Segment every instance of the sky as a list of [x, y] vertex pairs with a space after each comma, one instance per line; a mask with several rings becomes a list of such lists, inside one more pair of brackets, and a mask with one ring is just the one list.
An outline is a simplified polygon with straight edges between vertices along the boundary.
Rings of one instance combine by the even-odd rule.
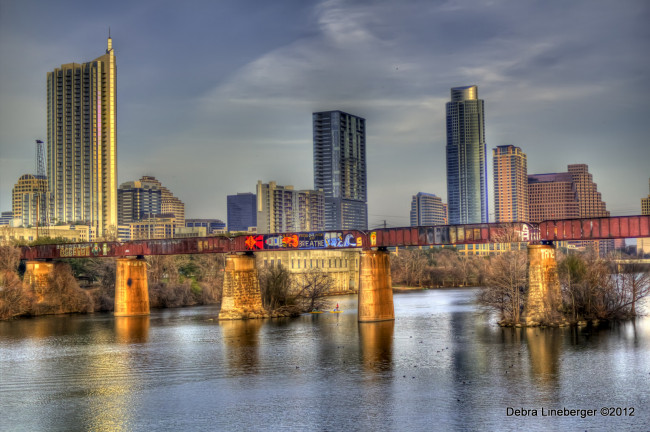
[[443, 1], [429, 0], [276, 0], [163, 1], [159, 0], [71, 1], [0, 0], [0, 211], [11, 211], [11, 189], [22, 174], [35, 172], [35, 139], [46, 139], [46, 73], [65, 63], [90, 61], [104, 54], [109, 28], [117, 61], [118, 184], [152, 174], [185, 203], [186, 218], [226, 218], [226, 195], [254, 191], [258, 180], [305, 189], [313, 188], [312, 111], [341, 110], [366, 118], [369, 226], [408, 226], [411, 197], [418, 192], [435, 193], [446, 202], [445, 107], [452, 86], [477, 85], [479, 97], [484, 100], [490, 213], [494, 215], [491, 148], [507, 144], [518, 146], [528, 155], [528, 174], [567, 171], [567, 164], [586, 163], [612, 215], [640, 215], [640, 199], [649, 195], [650, 159], [650, 3], [646, 0]]

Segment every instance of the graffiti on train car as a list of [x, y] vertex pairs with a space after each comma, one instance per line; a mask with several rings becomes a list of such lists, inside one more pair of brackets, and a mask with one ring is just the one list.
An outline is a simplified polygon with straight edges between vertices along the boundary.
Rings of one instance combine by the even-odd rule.
[[355, 238], [353, 234], [349, 233], [344, 235], [340, 232], [326, 232], [325, 235], [325, 247], [340, 248], [354, 247], [361, 246], [362, 242], [361, 237]]
[[111, 249], [109, 245], [105, 243], [100, 244], [96, 243], [94, 243], [91, 250], [93, 256], [107, 256], [109, 252]]
[[56, 247], [59, 252], [59, 257], [65, 258], [76, 257], [87, 257], [91, 255], [91, 244], [63, 244]]
[[264, 244], [263, 235], [257, 235], [255, 236], [247, 236], [246, 241], [245, 243], [248, 250], [259, 250], [264, 249]]
[[354, 233], [334, 232], [318, 233], [282, 234], [272, 234], [252, 236], [247, 236], [245, 243], [247, 250], [264, 250], [287, 249], [313, 249], [336, 248], [353, 248], [362, 246], [362, 237], [355, 237]]

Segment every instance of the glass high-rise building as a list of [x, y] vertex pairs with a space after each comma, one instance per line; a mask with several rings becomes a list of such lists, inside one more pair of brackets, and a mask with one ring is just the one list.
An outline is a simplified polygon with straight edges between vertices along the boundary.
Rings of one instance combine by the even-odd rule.
[[117, 208], [116, 121], [116, 62], [111, 40], [109, 36], [105, 54], [87, 63], [67, 63], [47, 74], [47, 171], [50, 200], [50, 222], [85, 222], [95, 227], [97, 235], [102, 236], [108, 229], [116, 229], [118, 223]]
[[478, 98], [478, 90], [476, 85], [457, 87], [451, 89], [451, 101], [446, 104], [447, 140], [446, 152], [447, 162], [447, 179], [449, 224], [488, 223], [487, 171], [486, 166], [486, 146], [484, 132], [484, 101]]
[[366, 124], [365, 119], [341, 111], [313, 112], [313, 135], [314, 189], [323, 190], [325, 198], [325, 230], [352, 229], [366, 230], [368, 226], [367, 205], [366, 142]]
[[238, 193], [235, 195], [227, 195], [227, 224], [228, 230], [232, 232], [241, 231], [247, 232], [252, 227], [257, 227], [257, 205], [256, 194], [250, 193]]

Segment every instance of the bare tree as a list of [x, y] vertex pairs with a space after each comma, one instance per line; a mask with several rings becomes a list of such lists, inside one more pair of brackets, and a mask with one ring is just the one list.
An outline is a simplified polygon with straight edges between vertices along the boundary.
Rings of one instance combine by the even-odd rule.
[[0, 271], [16, 272], [18, 268], [20, 261], [20, 256], [21, 252], [20, 247], [13, 245], [9, 244], [0, 245]]
[[323, 310], [328, 308], [328, 303], [325, 299], [334, 286], [334, 281], [331, 276], [320, 269], [313, 269], [300, 275], [298, 283], [300, 288], [298, 295], [302, 306], [303, 311]]
[[284, 307], [292, 305], [295, 299], [292, 293], [295, 282], [292, 273], [282, 265], [278, 265], [271, 267], [262, 267], [258, 273], [263, 304], [265, 308], [272, 311]]
[[31, 291], [25, 289], [20, 279], [16, 273], [11, 271], [0, 270], [0, 320], [6, 320], [18, 316], [28, 314], [32, 307], [34, 299]]
[[479, 302], [485, 306], [498, 310], [500, 314], [500, 320], [511, 324], [515, 324], [520, 322], [524, 301], [524, 296], [527, 286], [527, 254], [522, 251], [509, 251], [490, 258], [490, 265], [488, 273], [485, 279], [486, 287], [479, 293]]

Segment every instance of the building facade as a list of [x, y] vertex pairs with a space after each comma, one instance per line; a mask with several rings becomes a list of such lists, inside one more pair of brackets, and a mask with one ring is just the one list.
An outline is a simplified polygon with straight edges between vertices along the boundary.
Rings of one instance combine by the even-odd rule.
[[410, 216], [410, 226], [447, 225], [447, 220], [446, 207], [441, 198], [433, 194], [420, 192], [412, 197]]
[[504, 145], [493, 149], [494, 200], [496, 222], [528, 222], [529, 217], [527, 162], [526, 154], [518, 147], [510, 145]]
[[451, 88], [451, 101], [446, 104], [446, 118], [447, 140], [446, 150], [447, 170], [447, 196], [449, 212], [449, 224], [488, 223], [488, 203], [487, 182], [486, 149], [484, 130], [484, 101], [478, 98], [478, 90], [476, 85]]
[[246, 232], [252, 227], [257, 227], [257, 215], [256, 194], [250, 193], [238, 193], [235, 195], [227, 195], [227, 227], [230, 232], [234, 232], [239, 231]]
[[363, 118], [340, 111], [327, 111], [312, 113], [313, 133], [314, 189], [323, 191], [325, 199], [325, 230], [347, 229], [367, 230], [368, 225], [367, 202], [366, 141], [366, 122]]
[[26, 174], [21, 176], [12, 190], [12, 204], [13, 222], [14, 226], [21, 226], [25, 227], [43, 225], [47, 225], [47, 215], [43, 213], [47, 211], [47, 180], [45, 177], [31, 174]]
[[546, 174], [538, 174], [528, 175], [529, 215], [529, 221], [537, 223], [546, 220], [579, 218], [580, 214], [577, 191], [572, 177], [570, 173], [550, 173]]
[[122, 183], [118, 190], [118, 210], [119, 218], [118, 237], [122, 240], [128, 240], [158, 238], [173, 238], [176, 228], [185, 227], [184, 203], [172, 194], [169, 189], [163, 186], [159, 180], [152, 176], [143, 176], [140, 180]]
[[575, 185], [579, 204], [579, 213], [581, 218], [600, 217], [609, 217], [610, 213], [606, 208], [606, 204], [602, 199], [601, 193], [597, 191], [597, 186], [593, 179], [592, 175], [588, 171], [588, 165], [584, 164], [573, 164], [568, 166], [568, 171], [571, 175], [573, 181]]
[[68, 63], [47, 73], [47, 172], [50, 199], [49, 206], [49, 218], [52, 223], [63, 222], [83, 221], [95, 227], [100, 237], [109, 229], [116, 229], [118, 222], [117, 214], [116, 113], [116, 61], [110, 36], [105, 54], [92, 61], [84, 63]]
[[257, 232], [262, 234], [267, 233], [313, 231], [320, 231], [325, 229], [324, 216], [325, 199], [323, 191], [305, 190], [295, 191], [292, 186], [281, 186], [272, 181], [268, 183], [257, 182]]
[[0, 226], [12, 224], [13, 220], [13, 212], [11, 211], [0, 212]]
[[347, 294], [358, 291], [360, 263], [360, 250], [292, 250], [290, 251], [268, 251], [262, 254], [256, 254], [258, 268], [278, 266], [282, 266], [295, 276], [297, 284], [295, 288], [299, 290], [302, 276], [313, 271], [326, 273], [332, 278], [333, 284], [330, 294]]
[[219, 219], [185, 219], [185, 228], [205, 228], [206, 235], [219, 234], [223, 233], [226, 227], [226, 223]]
[[119, 225], [127, 224], [139, 221], [148, 217], [162, 213], [162, 193], [158, 184], [144, 180], [138, 180], [122, 183], [118, 189], [118, 221]]

